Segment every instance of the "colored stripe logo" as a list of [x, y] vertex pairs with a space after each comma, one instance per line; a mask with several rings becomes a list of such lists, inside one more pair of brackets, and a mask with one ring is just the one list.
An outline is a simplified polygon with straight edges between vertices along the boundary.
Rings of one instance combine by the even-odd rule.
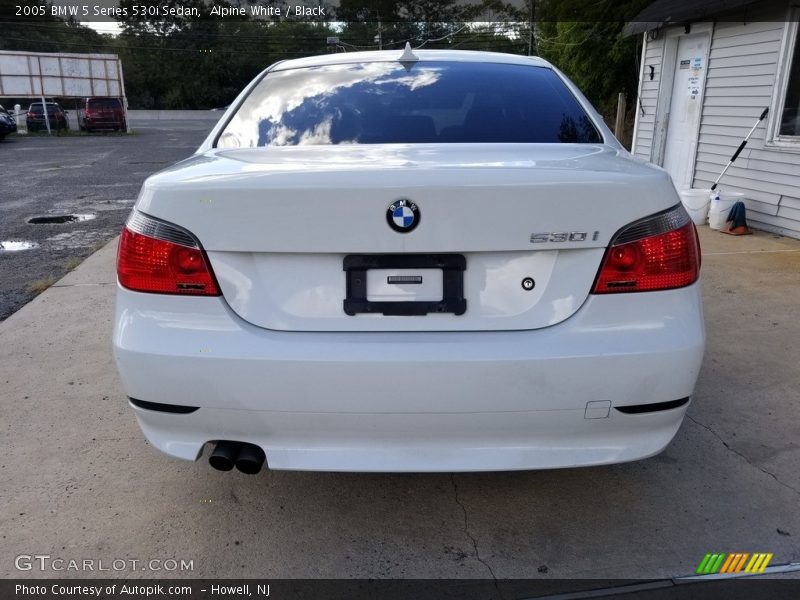
[[773, 557], [773, 553], [707, 553], [697, 568], [696, 573], [703, 575], [720, 573], [725, 574], [738, 573], [742, 572], [755, 574], [764, 572]]

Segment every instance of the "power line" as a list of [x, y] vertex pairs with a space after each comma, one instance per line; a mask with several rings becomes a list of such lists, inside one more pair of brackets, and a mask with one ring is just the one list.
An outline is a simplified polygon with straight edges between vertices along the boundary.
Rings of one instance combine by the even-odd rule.
[[[123, 45], [123, 46], [109, 48], [115, 50], [133, 50], [156, 51], [186, 52], [195, 53], [200, 53], [203, 49], [197, 48], [152, 47], [134, 46]], [[51, 40], [36, 40], [36, 43], [54, 44], [61, 46], [82, 47], [110, 49], [99, 44], [83, 44], [75, 42], [67, 42]], [[248, 50], [248, 54], [271, 55], [283, 55], [302, 56], [303, 52], [281, 51], [258, 51]], [[9, 40], [30, 42], [30, 38], [19, 38], [4, 36], [3, 40]]]
[[416, 47], [415, 49], [420, 49], [428, 43], [441, 41], [451, 37], [455, 35], [467, 27], [467, 25], [462, 25], [460, 28], [453, 32], [445, 35], [438, 38], [424, 40], [423, 43]]
[[[154, 34], [151, 36], [163, 39], [190, 37], [215, 38], [232, 38], [238, 40], [257, 41], [265, 39], [264, 35], [257, 33], [228, 33], [216, 31], [177, 30], [165, 35]], [[27, 27], [44, 29], [54, 33], [65, 34], [85, 35], [87, 30], [96, 31], [83, 26], [79, 28], [71, 27], [64, 27], [57, 23], [25, 23], [17, 21], [0, 21], [0, 25], [23, 25]], [[264, 27], [263, 34], [269, 37], [277, 37], [282, 36], [288, 39], [319, 40], [324, 29], [320, 27], [320, 35], [305, 34], [299, 35], [295, 31], [278, 26], [274, 31]], [[137, 35], [131, 36], [124, 31], [114, 39], [128, 39]]]
[[[298, 42], [304, 45], [311, 46], [310, 51], [317, 45], [322, 50], [323, 44], [322, 36], [310, 35], [296, 35], [290, 31], [282, 30], [272, 31], [265, 29], [263, 36], [222, 33], [221, 32], [177, 31], [165, 36], [149, 36], [150, 40], [154, 39], [163, 40], [168, 46], [151, 46], [131, 45], [127, 42], [136, 40], [138, 36], [117, 36], [110, 44], [104, 37], [93, 43], [53, 40], [33, 40], [29, 38], [2, 36], [6, 40], [80, 48], [109, 49], [118, 51], [135, 50], [155, 52], [173, 52], [196, 53], [208, 48], [221, 38], [235, 38], [237, 44], [226, 43], [225, 47], [219, 48], [218, 52], [229, 50], [242, 50], [241, 44], [247, 44], [248, 54], [296, 56], [304, 54], [304, 50], [268, 49], [270, 45], [281, 46], [287, 42]], [[472, 31], [468, 39], [456, 43], [453, 47], [461, 47], [474, 43], [484, 43], [494, 41], [504, 37], [509, 41], [515, 40], [509, 35], [520, 36], [525, 33], [517, 27], [500, 28], [495, 26], [490, 30], [482, 30]], [[0, 21], [0, 24], [20, 24], [53, 32], [54, 27], [59, 28], [57, 33], [63, 34], [72, 33], [80, 35], [86, 34], [83, 28], [64, 27], [57, 23], [41, 23], [35, 24], [12, 21]], [[378, 47], [373, 44], [365, 43], [360, 39], [340, 40], [341, 46], [359, 50], [370, 50]], [[201, 37], [208, 43], [189, 48], [175, 46], [190, 37]], [[455, 31], [438, 38], [427, 39], [418, 47], [452, 38], [468, 27], [464, 25]], [[421, 35], [403, 40], [382, 42], [384, 47], [400, 45], [408, 41], [419, 40]], [[257, 42], [266, 49], [256, 50], [251, 46], [252, 42]]]
[[[263, 34], [252, 32], [243, 33], [239, 32], [232, 33], [217, 31], [209, 31], [187, 30], [177, 30], [166, 35], [154, 35], [159, 38], [168, 39], [173, 37], [233, 38], [239, 40], [250, 40], [257, 41], [265, 39]], [[84, 35], [87, 29], [92, 29], [84, 26], [74, 27], [64, 27], [59, 23], [52, 22], [44, 23], [31, 23], [16, 21], [0, 21], [0, 25], [22, 25], [26, 27], [50, 29], [57, 28], [57, 33], [66, 33]], [[284, 36], [289, 39], [318, 40], [319, 36], [311, 34], [299, 34], [278, 24], [272, 24], [264, 27], [262, 32], [268, 37], [277, 37]], [[502, 28], [496, 26], [492, 27], [492, 31], [480, 30], [473, 31], [474, 35], [500, 35], [523, 32], [527, 33], [527, 29], [522, 30], [508, 23], [508, 27]], [[457, 34], [469, 25], [464, 25], [456, 31], [434, 39], [425, 40], [424, 43], [439, 41]], [[387, 43], [392, 44], [403, 44], [408, 41], [424, 40], [423, 36], [415, 36]], [[137, 36], [132, 36], [124, 31], [114, 39], [124, 39]], [[365, 43], [362, 47], [378, 47], [373, 44]], [[322, 26], [313, 25], [323, 31], [327, 29]], [[246, 22], [249, 26], [255, 23]]]
[[[95, 43], [85, 43], [69, 41], [50, 40], [3, 36], [3, 40], [20, 41], [38, 44], [65, 45], [65, 46], [120, 50], [168, 51], [185, 52], [197, 52], [200, 48], [196, 47], [190, 48], [183, 48], [172, 46], [145, 46], [129, 45], [123, 41], [107, 44], [101, 40]], [[516, 41], [508, 36], [504, 39], [494, 32], [476, 32], [466, 40], [459, 41], [458, 46], [474, 41], [484, 42], [491, 41]], [[291, 41], [316, 42], [320, 48], [324, 45], [324, 40], [320, 37], [297, 38], [293, 37], [289, 40], [274, 40], [264, 39], [258, 40], [268, 46], [273, 43], [279, 45], [285, 41]], [[251, 45], [247, 45], [247, 52], [255, 54], [297, 54], [297, 51], [277, 50], [273, 51], [253, 50]], [[340, 40], [340, 44], [359, 50], [376, 49], [376, 45], [364, 45]], [[230, 49], [243, 49], [241, 44], [231, 46], [230, 44], [217, 49], [221, 52]], [[170, 43], [180, 42], [180, 38], [160, 38]], [[402, 42], [384, 42], [384, 46], [392, 46]], [[243, 44], [249, 44], [249, 40], [242, 40]], [[427, 40], [430, 42], [442, 40], [438, 38], [437, 40]]]

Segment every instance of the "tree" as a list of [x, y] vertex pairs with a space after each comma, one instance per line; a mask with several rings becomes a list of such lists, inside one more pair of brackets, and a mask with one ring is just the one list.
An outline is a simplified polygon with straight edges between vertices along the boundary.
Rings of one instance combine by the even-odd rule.
[[[609, 116], [614, 112], [617, 93], [621, 91], [633, 99], [637, 83], [636, 53], [638, 40], [621, 36], [623, 25], [651, 0], [597, 0], [590, 4], [583, 0], [526, 0], [526, 5], [514, 7], [500, 0], [341, 0], [331, 23], [294, 20], [217, 19], [209, 13], [214, 5], [230, 7], [229, 0], [160, 0], [158, 6], [196, 8], [201, 17], [159, 16], [145, 19], [132, 13], [139, 0], [120, 0], [120, 7], [129, 9], [127, 17], [120, 18], [122, 33], [116, 37], [102, 35], [71, 20], [63, 21], [51, 16], [3, 23], [0, 48], [38, 51], [105, 52], [120, 54], [131, 108], [210, 108], [228, 104], [253, 77], [274, 61], [328, 52], [327, 36], [338, 36], [345, 50], [402, 49], [407, 41], [414, 47], [485, 50], [527, 54], [529, 48], [555, 64], [572, 78], [601, 112]], [[286, 0], [254, 0], [261, 4], [286, 7], [291, 3]], [[231, 0], [247, 8], [253, 0]], [[30, 5], [38, 5], [40, 0], [19, 0]], [[535, 36], [530, 35], [532, 17], [535, 21]], [[13, 0], [0, 0], [4, 5]]]
[[638, 77], [637, 58], [638, 39], [623, 37], [622, 30], [626, 22], [635, 16], [651, 0], [603, 0], [590, 4], [582, 0], [546, 0], [538, 2], [537, 9], [536, 40], [539, 54], [565, 72], [578, 86], [602, 114], [609, 116], [615, 112], [618, 92], [625, 92], [630, 99], [636, 95]]
[[32, 18], [20, 18], [15, 16], [14, 5], [35, 7], [39, 7], [41, 2], [37, 0], [0, 0], [0, 14], [6, 15], [0, 29], [0, 50], [18, 50], [48, 52], [103, 52], [107, 43], [107, 38], [90, 28], [81, 25], [71, 17], [66, 21], [52, 15], [49, 10], [43, 15]]
[[414, 48], [424, 44], [425, 48], [447, 48], [453, 45], [452, 37], [458, 32], [467, 28], [465, 24], [470, 21], [483, 11], [487, 2], [470, 4], [452, 0], [374, 0], [368, 3], [363, 0], [342, 0], [335, 17], [344, 24], [339, 34], [346, 48], [372, 50], [402, 48], [408, 41]]
[[[134, 16], [130, 9], [137, 0], [122, 0], [121, 6], [129, 6], [128, 16], [121, 20], [123, 31], [114, 43], [125, 67], [130, 106], [140, 108], [205, 109], [229, 104], [247, 83], [267, 66], [279, 60], [323, 53], [327, 50], [326, 39], [332, 32], [326, 24], [290, 20], [277, 22], [252, 19], [248, 17], [219, 19], [210, 14], [213, 4], [198, 0], [168, 0], [162, 4], [197, 8], [201, 17], [142, 20]], [[218, 6], [231, 6], [223, 0], [214, 0]]]

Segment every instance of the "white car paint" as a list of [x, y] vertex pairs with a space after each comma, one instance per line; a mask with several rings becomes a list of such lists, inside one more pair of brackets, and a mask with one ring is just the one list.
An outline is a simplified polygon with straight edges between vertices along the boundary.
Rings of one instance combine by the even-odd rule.
[[702, 358], [704, 340], [698, 284], [678, 290], [623, 296], [593, 296], [570, 320], [544, 330], [511, 332], [345, 333], [280, 332], [257, 328], [238, 318], [221, 298], [187, 298], [119, 291], [116, 316], [115, 349], [124, 387], [129, 396], [154, 402], [205, 406], [190, 415], [171, 415], [133, 408], [151, 445], [178, 458], [195, 460], [206, 441], [223, 438], [260, 444], [272, 469], [359, 471], [422, 471], [531, 469], [615, 463], [650, 456], [663, 450], [682, 423], [686, 407], [652, 414], [627, 415], [607, 407], [604, 418], [585, 418], [596, 402], [606, 407], [675, 400], [691, 396]]
[[[699, 283], [664, 291], [600, 295], [589, 293], [608, 246], [621, 227], [680, 203], [666, 172], [634, 160], [621, 148], [586, 100], [565, 80], [605, 139], [598, 144], [403, 144], [215, 149], [214, 142], [249, 90], [234, 103], [195, 156], [147, 179], [134, 210], [185, 228], [202, 243], [222, 292], [222, 297], [190, 297], [142, 293], [119, 286], [113, 348], [125, 391], [131, 398], [159, 404], [200, 407], [190, 414], [170, 414], [133, 406], [143, 431], [154, 447], [179, 458], [196, 460], [207, 442], [226, 440], [256, 444], [264, 450], [269, 468], [356, 471], [422, 471], [532, 469], [615, 463], [646, 457], [661, 451], [676, 433], [688, 406], [626, 415], [619, 408], [677, 401], [691, 397], [703, 355], [704, 333]], [[431, 314], [419, 317], [343, 313], [345, 255], [358, 253], [389, 254], [460, 253], [467, 259], [464, 281], [465, 315]], [[395, 235], [386, 224], [385, 207], [400, 197], [413, 198], [424, 215], [417, 230]], [[419, 51], [420, 59], [496, 62], [550, 67], [542, 60], [490, 53]], [[279, 70], [346, 61], [397, 60], [394, 52], [335, 55], [278, 63]], [[584, 240], [531, 244], [532, 233], [586, 232]], [[367, 280], [372, 294], [407, 293], [409, 289], [393, 289]], [[526, 276], [536, 280], [532, 291], [519, 284]]]
[[[283, 330], [331, 331], [528, 329], [552, 325], [572, 315], [585, 300], [607, 245], [620, 226], [678, 202], [667, 173], [631, 160], [626, 152], [601, 145], [505, 144], [428, 144], [424, 147], [401, 144], [377, 146], [313, 146], [208, 151], [146, 180], [136, 210], [187, 228], [202, 241], [229, 306], [241, 317], [258, 326]], [[464, 276], [470, 310], [465, 316], [430, 315], [424, 320], [366, 315], [354, 322], [342, 313], [343, 256], [358, 252], [405, 253], [459, 252], [467, 254], [471, 265]], [[419, 227], [409, 235], [386, 235], [385, 207], [398, 198], [409, 196], [417, 201], [424, 216]], [[532, 252], [532, 232], [586, 231], [588, 240], [541, 244]], [[527, 274], [537, 281], [533, 292], [524, 291], [518, 282]]]

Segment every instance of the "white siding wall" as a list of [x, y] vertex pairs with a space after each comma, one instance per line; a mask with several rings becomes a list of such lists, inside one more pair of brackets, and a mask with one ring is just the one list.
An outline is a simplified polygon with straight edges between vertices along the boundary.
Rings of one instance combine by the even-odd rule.
[[[661, 78], [661, 65], [664, 46], [664, 39], [662, 35], [659, 39], [647, 42], [643, 50], [642, 63], [644, 67], [640, 84], [639, 97], [640, 103], [637, 107], [636, 126], [636, 133], [632, 146], [633, 154], [648, 161], [652, 160], [652, 149], [654, 136], [656, 109]], [[653, 81], [649, 76], [650, 70], [648, 65], [653, 65], [655, 69]]]
[[[713, 29], [693, 183], [694, 188], [709, 188], [765, 107], [770, 106], [777, 75], [779, 57], [789, 2], [785, 0], [772, 0], [759, 4], [759, 20], [746, 23], [717, 21]], [[755, 227], [800, 238], [800, 142], [794, 151], [765, 146], [766, 119], [756, 130], [742, 153], [719, 184], [722, 190], [743, 192], [747, 198], [748, 222]], [[654, 132], [659, 122], [656, 107], [660, 93], [670, 94], [671, 90], [659, 90], [665, 35], [662, 31], [657, 40], [647, 42], [644, 51], [640, 99], [645, 115], [638, 109], [633, 154], [646, 160], [652, 160], [656, 153], [653, 147]], [[655, 78], [649, 81], [649, 67], [655, 65]]]
[[[711, 48], [698, 145], [693, 187], [710, 187], [764, 108], [770, 107], [777, 71], [786, 11], [785, 3], [775, 1], [768, 17], [776, 21], [750, 23], [718, 22], [715, 27]], [[756, 130], [742, 153], [720, 183], [720, 189], [743, 192], [747, 198], [748, 222], [755, 227], [800, 237], [800, 153], [765, 146], [766, 119]]]

